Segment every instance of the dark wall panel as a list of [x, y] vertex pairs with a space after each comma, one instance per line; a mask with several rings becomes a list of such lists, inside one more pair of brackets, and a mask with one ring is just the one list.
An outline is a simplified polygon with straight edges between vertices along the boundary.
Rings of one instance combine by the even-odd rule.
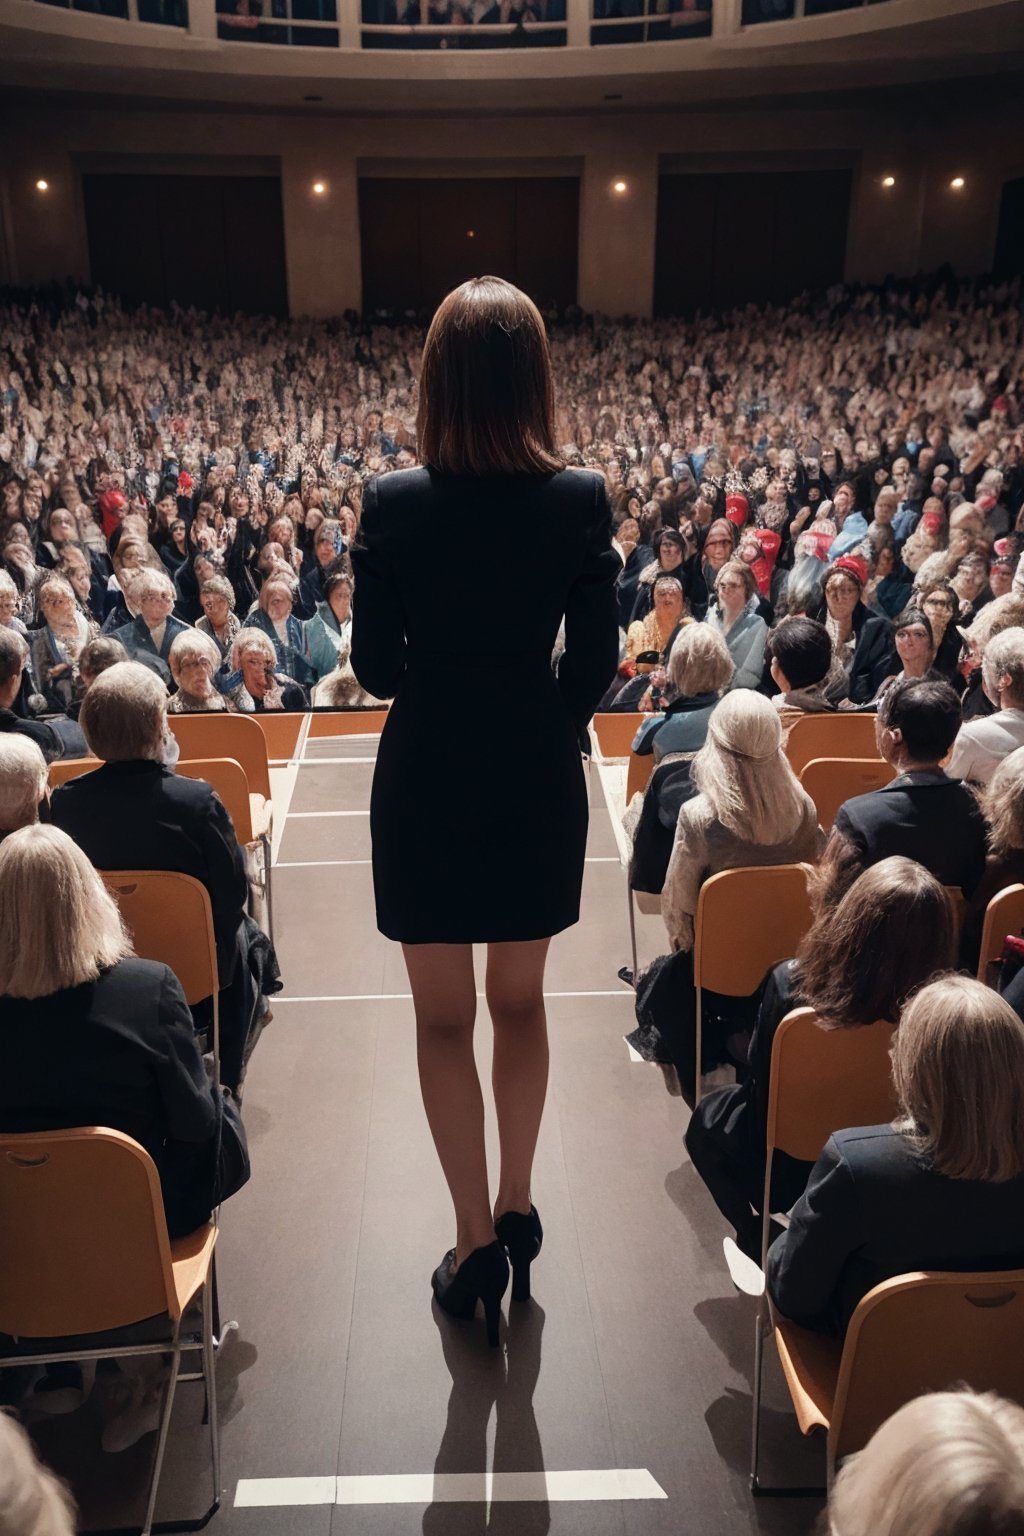
[[268, 176], [247, 177], [87, 174], [82, 177], [92, 281], [129, 302], [145, 302], [165, 307], [172, 301], [211, 310], [282, 314], [287, 312], [287, 288], [280, 179]]
[[784, 300], [803, 290], [842, 281], [851, 188], [850, 172], [843, 170], [795, 172], [748, 172], [701, 174], [666, 174], [659, 178], [654, 311], [659, 314], [685, 314], [697, 309]]
[[993, 271], [996, 277], [1003, 279], [1024, 276], [1024, 178], [1018, 178], [1004, 184], [1002, 191], [999, 222]]
[[430, 309], [450, 290], [469, 277], [484, 273], [502, 276], [517, 284], [540, 304], [566, 305], [575, 302], [577, 281], [578, 185], [577, 178], [451, 178], [423, 179], [363, 178], [359, 182], [364, 304], [365, 308]]

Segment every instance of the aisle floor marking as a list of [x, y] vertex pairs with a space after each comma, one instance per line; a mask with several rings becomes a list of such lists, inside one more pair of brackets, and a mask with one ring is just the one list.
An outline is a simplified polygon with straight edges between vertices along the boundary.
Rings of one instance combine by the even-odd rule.
[[[412, 1000], [411, 993], [387, 994], [383, 993], [369, 994], [328, 995], [310, 996], [287, 996], [275, 995], [274, 1000], [274, 1008], [289, 1003], [326, 1003], [394, 1000]], [[632, 989], [620, 987], [613, 990], [545, 991], [543, 996], [549, 998], [628, 997]], [[477, 991], [476, 996], [481, 999], [487, 997], [484, 991]]]
[[234, 1507], [291, 1507], [303, 1505], [335, 1505], [609, 1501], [667, 1499], [665, 1492], [646, 1468], [523, 1472], [435, 1473], [353, 1476], [322, 1476], [240, 1479], [236, 1486]]

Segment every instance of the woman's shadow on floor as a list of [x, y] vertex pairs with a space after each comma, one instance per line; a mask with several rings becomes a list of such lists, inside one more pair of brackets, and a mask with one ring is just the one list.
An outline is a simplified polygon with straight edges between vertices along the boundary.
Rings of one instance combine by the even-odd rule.
[[[444, 1434], [435, 1460], [433, 1501], [423, 1513], [423, 1536], [494, 1536], [545, 1536], [550, 1527], [550, 1509], [545, 1490], [543, 1453], [533, 1403], [540, 1367], [544, 1311], [536, 1304], [510, 1303], [502, 1349], [487, 1350], [478, 1318], [473, 1324], [459, 1324], [442, 1313], [435, 1302], [433, 1309], [446, 1364], [452, 1380]], [[493, 1472], [519, 1474], [522, 1498], [488, 1501], [487, 1432], [492, 1409], [496, 1409]]]

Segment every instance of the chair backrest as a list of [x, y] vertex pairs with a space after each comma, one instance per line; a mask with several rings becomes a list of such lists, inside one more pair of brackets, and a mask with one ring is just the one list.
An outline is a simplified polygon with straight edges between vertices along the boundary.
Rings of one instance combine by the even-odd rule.
[[229, 758], [179, 759], [175, 770], [179, 775], [206, 782], [215, 790], [231, 816], [238, 842], [244, 846], [254, 841], [249, 785], [245, 772], [237, 761]]
[[192, 876], [170, 871], [101, 871], [101, 878], [116, 900], [139, 957], [167, 964], [178, 978], [190, 1006], [218, 992], [217, 956], [210, 898], [204, 886]]
[[815, 1162], [833, 1131], [854, 1126], [885, 1124], [896, 1118], [898, 1107], [890, 1069], [890, 1049], [896, 1025], [881, 1021], [850, 1028], [825, 1028], [812, 1008], [799, 1008], [789, 1013], [778, 1026], [772, 1047], [767, 1116], [767, 1151], [781, 1150], [802, 1161]]
[[89, 1127], [24, 1135], [0, 1135], [0, 1241], [7, 1259], [0, 1267], [0, 1332], [22, 1338], [53, 1338], [121, 1328], [160, 1315], [179, 1316], [158, 1172], [148, 1153], [130, 1137], [112, 1129]]
[[694, 984], [730, 996], [749, 996], [756, 991], [771, 966], [793, 955], [812, 921], [807, 883], [808, 865], [794, 864], [731, 869], [712, 876], [700, 888], [695, 924], [694, 961]]
[[862, 1449], [876, 1429], [898, 1408], [921, 1394], [965, 1384], [976, 1391], [991, 1391], [1024, 1405], [1024, 1270], [975, 1273], [915, 1273], [895, 1277], [874, 1288], [860, 1301], [846, 1333], [827, 1441], [831, 1461]]
[[839, 807], [849, 798], [881, 788], [896, 777], [895, 769], [883, 759], [877, 758], [816, 758], [805, 764], [799, 774], [800, 783], [815, 804], [820, 825], [827, 830], [832, 826]]
[[627, 806], [635, 793], [644, 791], [653, 773], [655, 762], [653, 753], [639, 754], [631, 752], [629, 756], [626, 789], [626, 802]]
[[51, 790], [59, 787], [73, 779], [91, 772], [101, 767], [101, 760], [90, 756], [75, 759], [55, 761], [48, 766], [48, 780]]
[[326, 738], [359, 734], [379, 734], [383, 729], [388, 713], [387, 709], [354, 709], [350, 710], [338, 710], [316, 711], [310, 717], [309, 738]]
[[846, 711], [804, 715], [791, 726], [785, 746], [785, 753], [795, 773], [799, 774], [807, 763], [820, 758], [878, 758], [878, 750], [875, 737], [875, 714]]
[[[273, 711], [253, 714], [245, 717], [263, 734], [267, 755], [270, 760], [280, 762], [290, 761], [294, 757], [304, 721], [310, 717], [304, 711]], [[257, 793], [265, 793], [252, 784]]]
[[602, 758], [626, 758], [630, 756], [632, 743], [641, 724], [650, 718], [647, 714], [637, 712], [625, 713], [606, 712], [593, 715], [592, 726]]
[[223, 712], [169, 715], [168, 722], [179, 744], [182, 757], [188, 760], [229, 758], [240, 764], [245, 773], [251, 791], [270, 799], [271, 793], [268, 752], [266, 739], [254, 716]]
[[1024, 929], [1024, 884], [1016, 883], [999, 892], [990, 900], [986, 909], [983, 927], [977, 977], [985, 982], [989, 964], [1000, 957], [1007, 934], [1020, 935]]

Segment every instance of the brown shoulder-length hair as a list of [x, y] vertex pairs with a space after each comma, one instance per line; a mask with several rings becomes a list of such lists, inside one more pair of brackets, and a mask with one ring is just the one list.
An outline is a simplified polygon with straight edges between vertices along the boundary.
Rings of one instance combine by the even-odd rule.
[[484, 276], [467, 281], [444, 298], [429, 327], [422, 358], [417, 419], [418, 453], [422, 463], [443, 473], [460, 476], [506, 473], [551, 474], [565, 467], [554, 445], [554, 392], [548, 343], [543, 321], [533, 302], [513, 285], [498, 277]]
[[893, 856], [880, 861], [863, 872], [834, 908], [819, 906], [817, 918], [798, 949], [796, 964], [799, 992], [826, 1025], [844, 1027], [869, 1024], [877, 1020], [896, 1022], [907, 999], [935, 975], [953, 967], [956, 957], [953, 911], [943, 886], [924, 867], [911, 859]]

